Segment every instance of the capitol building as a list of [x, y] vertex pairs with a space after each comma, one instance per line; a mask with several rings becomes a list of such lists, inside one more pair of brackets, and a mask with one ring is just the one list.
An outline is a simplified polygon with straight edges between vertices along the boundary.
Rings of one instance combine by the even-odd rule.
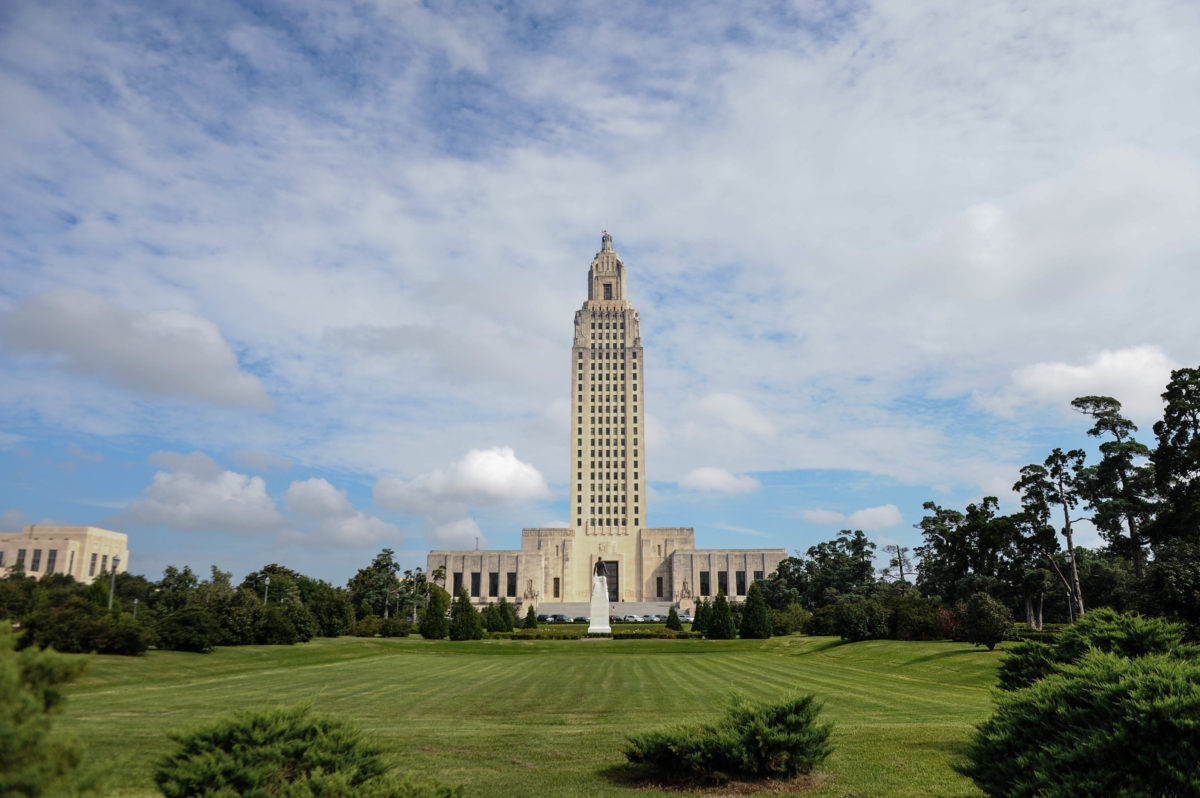
[[474, 602], [484, 604], [504, 598], [513, 604], [538, 606], [540, 612], [572, 611], [590, 600], [591, 576], [599, 559], [606, 565], [612, 614], [624, 614], [620, 605], [673, 605], [691, 610], [698, 599], [715, 597], [719, 590], [735, 601], [744, 597], [750, 584], [772, 572], [787, 555], [785, 549], [696, 549], [693, 527], [646, 527], [645, 368], [639, 315], [628, 298], [626, 266], [612, 246], [612, 237], [606, 233], [588, 271], [587, 299], [575, 314], [569, 378], [571, 409], [568, 441], [571, 526], [558, 528], [524, 528], [520, 550], [433, 550], [427, 557], [427, 573], [444, 568], [446, 589], [455, 595], [465, 587]]

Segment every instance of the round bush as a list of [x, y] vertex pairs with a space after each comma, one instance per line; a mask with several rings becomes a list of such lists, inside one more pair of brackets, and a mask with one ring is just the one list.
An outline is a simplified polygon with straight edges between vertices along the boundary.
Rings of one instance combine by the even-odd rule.
[[977, 592], [970, 597], [967, 603], [963, 623], [968, 641], [975, 645], [982, 645], [993, 651], [996, 645], [1004, 640], [1015, 638], [1015, 626], [1008, 608], [984, 592]]
[[1200, 795], [1200, 664], [1162, 654], [1130, 659], [1095, 650], [1026, 688], [1001, 697], [995, 715], [979, 727], [968, 754], [968, 762], [958, 768], [988, 795], [1010, 797]]
[[170, 613], [160, 620], [157, 627], [158, 647], [164, 649], [205, 653], [211, 652], [217, 642], [219, 633], [218, 625], [209, 612], [202, 608], [193, 606], [183, 608]]

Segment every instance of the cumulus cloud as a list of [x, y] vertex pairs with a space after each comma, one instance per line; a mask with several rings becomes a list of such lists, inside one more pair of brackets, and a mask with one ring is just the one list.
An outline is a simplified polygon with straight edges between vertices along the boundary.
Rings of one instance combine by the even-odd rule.
[[226, 470], [209, 456], [198, 451], [187, 454], [160, 452], [151, 456], [150, 461], [167, 469], [156, 473], [151, 484], [143, 490], [144, 498], [130, 502], [123, 516], [132, 523], [194, 531], [218, 531], [244, 535], [255, 535], [278, 531], [283, 521], [261, 478]]
[[804, 520], [814, 524], [827, 525], [841, 524], [848, 528], [868, 531], [892, 527], [901, 523], [903, 519], [900, 510], [893, 504], [861, 509], [853, 512], [848, 515], [835, 511], [820, 509], [810, 509], [802, 512], [801, 516]]
[[476, 521], [469, 517], [437, 525], [427, 532], [427, 538], [432, 545], [438, 548], [451, 549], [474, 549], [477, 543], [480, 548], [485, 548], [488, 543]]
[[191, 399], [215, 404], [266, 409], [273, 405], [258, 377], [241, 371], [236, 356], [216, 326], [206, 318], [179, 311], [132, 312], [119, 307], [100, 296], [78, 288], [64, 287], [27, 299], [0, 317], [0, 335], [16, 350], [52, 358], [63, 370], [107, 379], [113, 383], [148, 395]]
[[419, 515], [435, 514], [445, 504], [464, 506], [516, 503], [549, 499], [553, 494], [541, 473], [532, 465], [519, 460], [511, 447], [498, 447], [484, 450], [472, 449], [457, 462], [445, 469], [437, 469], [408, 481], [391, 477], [380, 478], [372, 490], [377, 505]]
[[345, 491], [338, 489], [323, 478], [311, 478], [304, 481], [293, 481], [284, 496], [284, 509], [304, 526], [314, 527], [305, 542], [328, 541], [349, 546], [365, 546], [387, 541], [398, 546], [404, 537], [398, 526], [355, 509], [349, 500]]
[[753, 477], [743, 474], [734, 474], [726, 470], [715, 467], [700, 467], [686, 474], [678, 483], [680, 487], [686, 490], [732, 494], [749, 493], [761, 489], [761, 483]]
[[1009, 417], [1022, 405], [1055, 405], [1067, 410], [1072, 399], [1084, 395], [1109, 395], [1121, 401], [1125, 412], [1143, 423], [1161, 417], [1162, 407], [1161, 394], [1169, 381], [1171, 371], [1180, 366], [1159, 348], [1147, 345], [1122, 349], [1101, 351], [1089, 362], [1079, 365], [1057, 362], [1034, 363], [1013, 372], [1009, 386], [999, 395], [980, 399], [984, 406]]

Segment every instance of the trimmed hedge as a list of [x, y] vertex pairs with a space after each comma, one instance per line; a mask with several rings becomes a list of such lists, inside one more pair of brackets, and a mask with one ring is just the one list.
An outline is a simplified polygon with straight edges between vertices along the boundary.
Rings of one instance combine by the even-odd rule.
[[833, 726], [816, 722], [821, 707], [812, 695], [787, 699], [777, 704], [749, 704], [736, 700], [724, 717], [714, 723], [695, 727], [677, 726], [629, 737], [622, 752], [631, 763], [646, 763], [670, 778], [725, 782], [734, 777], [763, 778], [787, 778], [810, 772], [828, 756], [832, 749], [828, 741]]

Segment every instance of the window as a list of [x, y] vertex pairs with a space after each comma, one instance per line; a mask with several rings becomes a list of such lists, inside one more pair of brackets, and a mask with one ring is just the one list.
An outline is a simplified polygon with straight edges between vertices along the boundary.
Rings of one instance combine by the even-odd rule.
[[739, 570], [735, 572], [735, 584], [737, 595], [746, 595], [746, 572], [743, 570]]
[[754, 570], [753, 573], [753, 580], [756, 582], [762, 581], [764, 578], [764, 572], [760, 570]]
[[471, 584], [470, 597], [480, 597], [481, 581], [481, 572], [471, 572]]
[[108, 555], [102, 555], [101, 560], [101, 567], [100, 569], [102, 573], [106, 573], [108, 566]]
[[728, 571], [717, 571], [717, 588], [719, 593], [724, 593], [728, 596], [729, 595], [728, 584]]
[[40, 569], [42, 550], [40, 549], [34, 549], [33, 551], [31, 563], [30, 567], [30, 571], [37, 571]]
[[4, 551], [0, 549], [0, 567], [4, 567]]
[[[66, 572], [73, 575], [74, 571], [74, 566], [75, 552], [71, 550], [70, 554], [68, 567]], [[2, 559], [0, 559], [0, 565], [2, 565]]]
[[560, 598], [560, 577], [554, 577], [553, 582], [553, 598]]
[[609, 300], [613, 299], [612, 288], [612, 284], [606, 282], [603, 286], [604, 299]]
[[699, 571], [699, 595], [706, 597], [711, 595], [710, 575], [710, 571]]
[[499, 572], [490, 572], [489, 575], [488, 596], [499, 596]]
[[506, 595], [510, 598], [515, 598], [517, 595], [517, 572], [506, 572]]
[[663, 577], [657, 577], [656, 580], [657, 597], [662, 598], [663, 596], [664, 582]]
[[463, 572], [453, 572], [453, 591], [454, 597], [457, 597], [463, 587]]
[[46, 569], [47, 573], [53, 573], [56, 567], [57, 553], [57, 549], [52, 549], [47, 552], [47, 567]]
[[[97, 562], [98, 558], [98, 554], [92, 553], [90, 561], [89, 576], [95, 576], [96, 572]], [[19, 556], [19, 557], [23, 556], [23, 552]]]

